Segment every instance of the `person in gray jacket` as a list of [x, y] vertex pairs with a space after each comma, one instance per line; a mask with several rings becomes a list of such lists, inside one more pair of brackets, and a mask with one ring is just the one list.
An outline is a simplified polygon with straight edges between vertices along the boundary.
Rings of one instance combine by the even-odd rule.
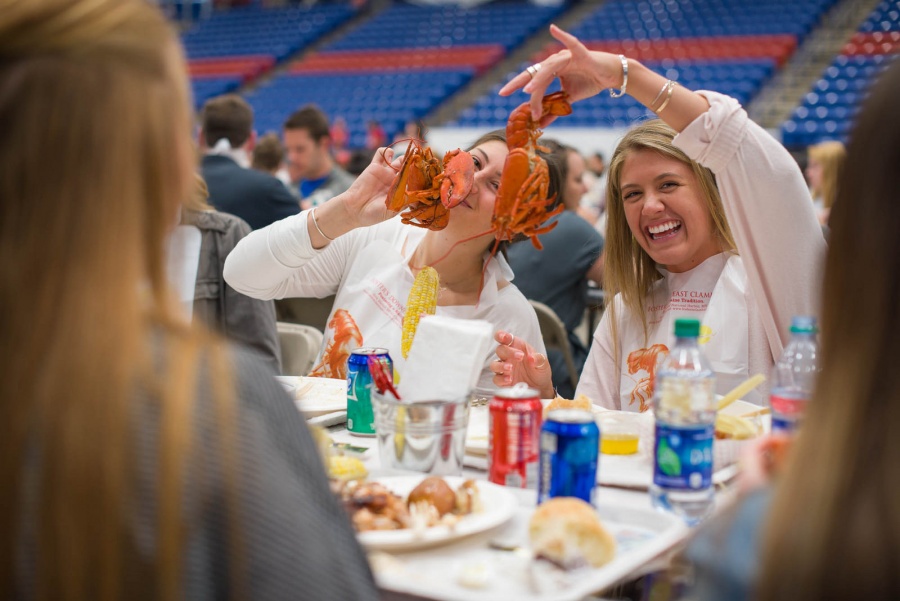
[[185, 204], [182, 211], [182, 225], [194, 225], [201, 231], [201, 248], [194, 293], [193, 315], [209, 327], [233, 341], [244, 345], [260, 354], [262, 359], [277, 373], [281, 373], [279, 343], [274, 302], [254, 299], [236, 291], [223, 280], [224, 260], [237, 243], [252, 231], [249, 225], [239, 217], [215, 210], [207, 201], [208, 193], [206, 185], [201, 176], [197, 175], [196, 189]]

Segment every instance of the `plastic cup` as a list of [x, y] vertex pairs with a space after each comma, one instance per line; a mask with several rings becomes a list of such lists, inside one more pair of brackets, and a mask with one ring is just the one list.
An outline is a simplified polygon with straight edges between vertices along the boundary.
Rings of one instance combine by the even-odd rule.
[[637, 453], [639, 448], [640, 434], [639, 423], [626, 414], [615, 412], [598, 414], [597, 419], [601, 435], [600, 450], [602, 454], [615, 455], [628, 455]]

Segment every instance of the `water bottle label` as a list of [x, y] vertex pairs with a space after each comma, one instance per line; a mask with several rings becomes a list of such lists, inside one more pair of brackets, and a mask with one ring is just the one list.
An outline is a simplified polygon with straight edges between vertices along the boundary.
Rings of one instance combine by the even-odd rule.
[[792, 435], [798, 428], [800, 420], [795, 417], [789, 417], [782, 414], [777, 414], [773, 413], [772, 417], [771, 428], [772, 433]]
[[770, 402], [773, 413], [791, 417], [797, 417], [804, 411], [807, 403], [807, 399], [800, 397], [791, 397], [781, 396], [773, 393], [770, 397]]
[[654, 467], [654, 484], [663, 488], [691, 490], [702, 490], [711, 486], [713, 458], [712, 448], [714, 435], [714, 425], [688, 426], [675, 426], [657, 422]]

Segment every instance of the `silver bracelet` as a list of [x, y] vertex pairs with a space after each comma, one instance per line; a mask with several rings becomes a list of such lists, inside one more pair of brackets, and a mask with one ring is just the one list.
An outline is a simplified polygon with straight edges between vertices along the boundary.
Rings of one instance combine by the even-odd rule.
[[326, 235], [321, 229], [318, 224], [316, 217], [316, 207], [311, 208], [311, 214], [314, 225], [319, 234], [323, 237], [328, 241], [334, 241], [334, 239]]
[[652, 108], [662, 97], [665, 92], [666, 92], [667, 88], [672, 81], [673, 80], [667, 80], [663, 85], [661, 89], [654, 99], [653, 99], [649, 105], [649, 109], [650, 107], [652, 111]]
[[665, 99], [658, 109], [654, 110], [657, 115], [661, 113], [667, 106], [672, 98], [674, 90], [677, 84], [678, 83], [670, 80], [667, 84], [668, 91]]
[[617, 92], [611, 88], [609, 91], [612, 98], [618, 98], [625, 95], [627, 87], [628, 79], [628, 62], [625, 56], [620, 54], [618, 56], [621, 62], [623, 71], [623, 82], [619, 91]]

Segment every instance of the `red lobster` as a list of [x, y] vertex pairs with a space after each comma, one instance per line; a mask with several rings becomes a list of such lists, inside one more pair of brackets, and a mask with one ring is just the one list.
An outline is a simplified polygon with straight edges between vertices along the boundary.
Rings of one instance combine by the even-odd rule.
[[[549, 151], [536, 143], [542, 132], [532, 117], [530, 105], [527, 101], [512, 111], [508, 120], [506, 130], [507, 144], [509, 151], [505, 161], [492, 217], [492, 229], [496, 239], [494, 252], [501, 241], [512, 240], [519, 234], [529, 237], [537, 250], [543, 248], [537, 236], [552, 230], [556, 223], [541, 227], [547, 219], [564, 211], [564, 205], [548, 211], [556, 197], [547, 198], [549, 183], [549, 171], [545, 160], [537, 154], [538, 150]], [[542, 100], [542, 114], [561, 116], [569, 115], [572, 111], [565, 92], [561, 91], [545, 96]]]
[[474, 161], [469, 153], [458, 149], [446, 153], [442, 162], [434, 156], [430, 148], [424, 147], [415, 139], [410, 139], [403, 162], [386, 198], [386, 208], [395, 212], [407, 208], [401, 215], [403, 223], [435, 230], [443, 229], [449, 223], [449, 209], [460, 203], [469, 193], [474, 183]]

